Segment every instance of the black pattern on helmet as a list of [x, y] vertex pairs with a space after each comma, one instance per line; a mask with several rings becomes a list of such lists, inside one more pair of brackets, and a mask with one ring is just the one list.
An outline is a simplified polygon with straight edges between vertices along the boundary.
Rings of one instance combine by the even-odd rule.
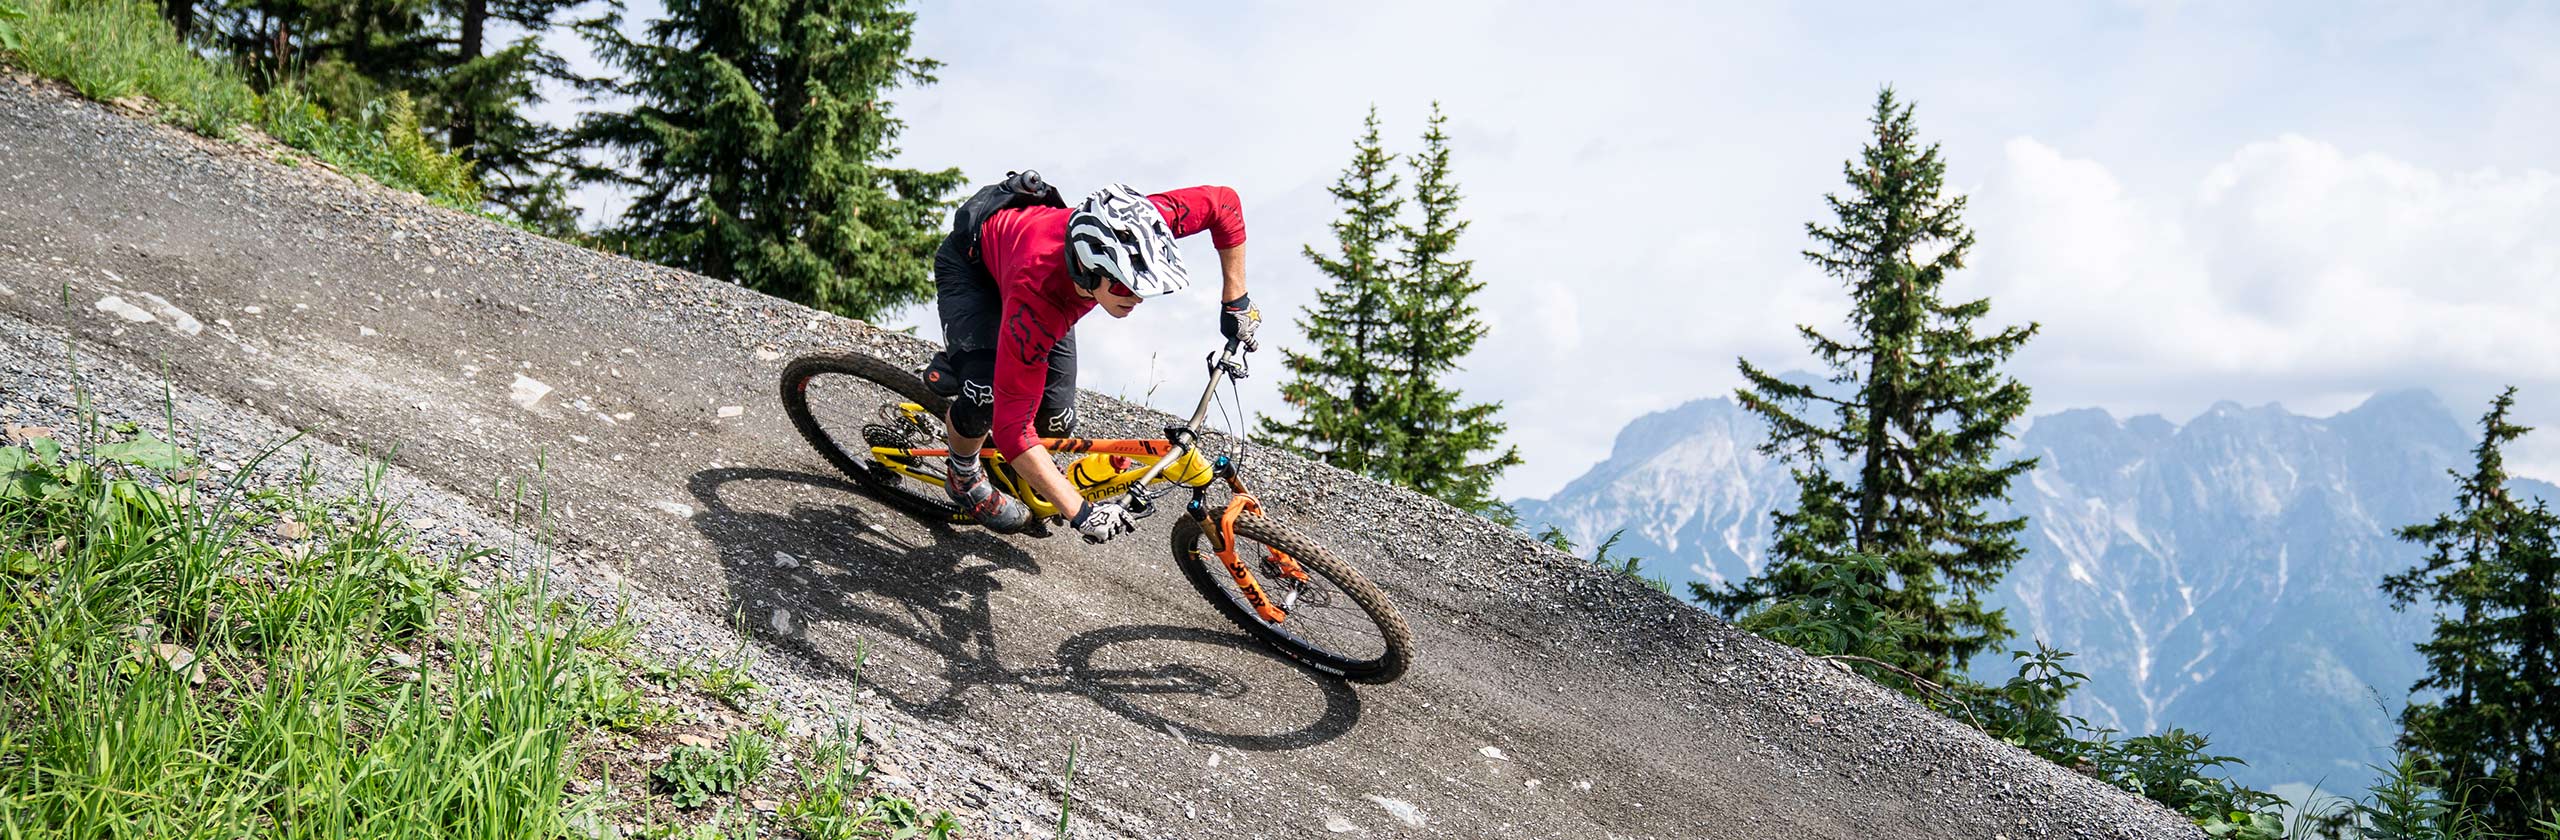
[[1071, 278], [1081, 287], [1092, 291], [1110, 281], [1119, 281], [1142, 298], [1178, 291], [1188, 285], [1187, 273], [1181, 261], [1173, 232], [1154, 202], [1125, 184], [1113, 184], [1091, 194], [1069, 218], [1067, 249]]

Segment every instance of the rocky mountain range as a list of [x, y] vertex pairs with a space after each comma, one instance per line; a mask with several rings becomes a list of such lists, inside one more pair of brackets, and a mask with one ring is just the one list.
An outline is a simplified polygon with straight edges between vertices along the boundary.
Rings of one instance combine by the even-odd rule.
[[[2014, 440], [2009, 455], [2037, 457], [2038, 465], [2013, 488], [2007, 514], [2027, 516], [2026, 557], [2006, 576], [1998, 596], [2024, 649], [2038, 640], [2079, 654], [2072, 662], [2091, 677], [2070, 711], [2131, 735], [2176, 727], [2209, 734], [2215, 750], [2251, 763], [2234, 774], [2253, 785], [2314, 784], [2332, 792], [2365, 784], [2369, 764], [2386, 760], [2397, 714], [2422, 666], [2411, 646], [2428, 632], [2426, 611], [2394, 612], [2376, 586], [2383, 575], [2412, 565], [2424, 553], [2390, 534], [2450, 508], [2455, 468], [2468, 467], [2471, 425], [2429, 391], [2407, 390], [2378, 394], [2355, 408], [2329, 417], [2305, 417], [2275, 405], [2218, 404], [2181, 425], [2153, 414], [2120, 419], [2100, 409], [2076, 409], [2034, 418]], [[1645, 570], [1681, 582], [1737, 580], [1762, 568], [1772, 511], [1793, 507], [1794, 488], [1785, 466], [1758, 452], [1764, 424], [1728, 398], [1709, 398], [1639, 418], [1619, 432], [1611, 456], [1549, 498], [1516, 501], [1524, 526], [1534, 533], [1551, 524], [1584, 549], [1625, 530], [1612, 555], [1645, 557]], [[1987, 656], [1973, 663], [1977, 677], [1996, 680], [2011, 674], [2007, 656]], [[2559, 498], [2549, 485], [2527, 481], [2527, 492]]]

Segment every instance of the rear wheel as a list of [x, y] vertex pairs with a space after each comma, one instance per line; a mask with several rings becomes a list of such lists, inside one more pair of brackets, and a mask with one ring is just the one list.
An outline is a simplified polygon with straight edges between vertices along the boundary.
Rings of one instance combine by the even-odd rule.
[[[872, 456], [871, 447], [941, 448], [947, 445], [942, 418], [947, 415], [948, 401], [930, 391], [914, 373], [880, 359], [860, 354], [822, 354], [798, 358], [785, 367], [780, 384], [781, 405], [801, 435], [829, 463], [875, 494], [925, 516], [944, 518], [960, 513], [938, 488], [899, 473]], [[901, 410], [902, 402], [922, 406], [920, 414]]]
[[[1237, 625], [1307, 666], [1358, 682], [1385, 683], [1399, 678], [1409, 664], [1411, 632], [1380, 589], [1307, 537], [1257, 513], [1243, 513], [1234, 521], [1237, 555], [1274, 605], [1284, 606], [1285, 620], [1276, 624], [1264, 621], [1216, 554], [1208, 524], [1186, 516], [1177, 518], [1172, 529], [1172, 548], [1179, 566], [1201, 594]], [[1308, 581], [1291, 580], [1269, 555], [1275, 549], [1291, 557], [1307, 573]]]

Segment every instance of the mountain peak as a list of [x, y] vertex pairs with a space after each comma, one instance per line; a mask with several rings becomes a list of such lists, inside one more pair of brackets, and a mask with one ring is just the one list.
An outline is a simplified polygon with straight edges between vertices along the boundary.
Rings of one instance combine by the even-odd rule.
[[2471, 446], [2473, 430], [2431, 390], [2418, 388], [2379, 391], [2354, 408], [2330, 418], [2330, 422], [2343, 428], [2356, 429], [2360, 434], [2379, 436], [2365, 438], [2369, 440], [2399, 439], [2427, 441], [2435, 446], [2462, 452]]
[[2270, 401], [2255, 407], [2246, 406], [2238, 402], [2228, 399], [2215, 401], [2197, 419], [2217, 417], [2288, 417], [2295, 416], [2279, 402]]
[[2405, 388], [2378, 391], [2354, 408], [2341, 415], [2387, 416], [2410, 417], [2432, 421], [2440, 418], [2453, 420], [2454, 414], [2431, 389], [2420, 388]]

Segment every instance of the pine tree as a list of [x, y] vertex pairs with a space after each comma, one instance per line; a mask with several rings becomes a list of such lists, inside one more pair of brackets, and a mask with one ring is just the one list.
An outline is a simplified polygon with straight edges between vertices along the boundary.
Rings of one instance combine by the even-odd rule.
[[2010, 635], [2004, 615], [1981, 600], [2023, 552], [2015, 539], [2025, 519], [1992, 520], [1982, 512], [1988, 503], [2006, 498], [2011, 479], [2032, 467], [2033, 459], [1997, 463], [1996, 450], [2029, 403], [2029, 389], [1996, 368], [2037, 331], [2034, 323], [1977, 336], [1974, 323], [1990, 311], [1987, 298], [1950, 304], [1941, 298], [1948, 273], [1960, 268], [1975, 238], [1960, 222], [1964, 198], [1944, 195], [1944, 165], [1937, 146], [1918, 144], [1910, 106], [1897, 103], [1889, 87], [1878, 95], [1871, 120], [1875, 141], [1843, 167], [1850, 193], [1825, 196], [1837, 224], [1805, 226], [1818, 247], [1804, 256], [1848, 287], [1850, 341], [1833, 340], [1807, 325], [1798, 329], [1831, 372], [1836, 390], [1785, 381], [1743, 360], [1737, 399], [1771, 424], [1764, 452], [1788, 459], [1800, 492], [1797, 511], [1777, 515], [1770, 569], [1738, 585], [1692, 587], [1693, 595], [1730, 617], [1779, 601], [1806, 597], [1854, 556], [1882, 561], [1867, 575], [1885, 609], [1917, 628], [1906, 637], [1923, 676], [1934, 678]]
[[1395, 429], [1389, 438], [1401, 444], [1383, 467], [1390, 480], [1474, 513], [1507, 512], [1490, 489], [1500, 473], [1523, 462], [1515, 447], [1496, 447], [1507, 425], [1494, 419], [1501, 403], [1464, 404], [1460, 392], [1441, 383], [1486, 333], [1487, 327], [1475, 318], [1478, 310], [1469, 300], [1485, 284], [1472, 278], [1473, 261], [1453, 259], [1458, 239], [1469, 225], [1457, 216], [1461, 193], [1450, 178], [1445, 117], [1435, 101], [1424, 138], [1424, 152], [1407, 160], [1414, 174], [1414, 201], [1422, 216], [1420, 227], [1399, 226], [1405, 243], [1390, 310], [1394, 312], [1393, 351], [1386, 361], [1397, 384], [1388, 410]]
[[2471, 475], [2459, 475], [2454, 512], [2397, 531], [2402, 540], [2429, 546], [2433, 551], [2419, 566], [2385, 577], [2382, 586], [2397, 610], [2424, 601], [2436, 608], [2434, 636], [2418, 646], [2430, 669], [2411, 689], [2438, 695], [2403, 709], [2401, 745], [2450, 792], [2482, 806], [2493, 826], [2519, 837], [2560, 804], [2560, 769], [2549, 756], [2560, 744], [2560, 621], [2560, 519], [2542, 501], [2528, 506], [2511, 496], [2501, 448], [2530, 430], [2507, 420], [2516, 389], [2509, 387], [2482, 418], [2483, 434]]
[[[424, 126], [440, 134], [447, 148], [472, 165], [472, 173], [491, 202], [545, 233], [573, 233], [575, 213], [566, 207], [564, 172], [570, 152], [563, 133], [533, 120], [527, 110], [543, 100], [538, 87], [547, 80], [593, 91], [598, 83], [576, 76], [544, 40], [580, 0], [164, 0], [163, 11], [182, 28], [202, 17], [210, 23], [207, 41], [253, 70], [250, 77], [266, 89], [287, 85], [339, 116], [355, 116], [398, 93], [409, 93]], [[493, 51], [486, 46], [493, 23], [522, 33], [516, 40]]]
[[1299, 409], [1296, 421], [1283, 423], [1267, 416], [1260, 420], [1261, 435], [1276, 444], [1351, 472], [1385, 480], [1391, 475], [1399, 428], [1391, 421], [1397, 380], [1386, 359], [1398, 345], [1394, 254], [1402, 197], [1398, 194], [1399, 178], [1391, 171], [1395, 157], [1382, 149], [1375, 106], [1371, 108], [1351, 163], [1330, 190], [1345, 214], [1332, 223], [1339, 255], [1331, 258], [1306, 245], [1302, 251], [1334, 285], [1317, 291], [1317, 304], [1296, 321], [1315, 348], [1311, 354], [1283, 348], [1284, 364], [1294, 377], [1280, 388], [1283, 398]]
[[1420, 154], [1410, 158], [1420, 225], [1402, 222], [1401, 178], [1392, 172], [1396, 157], [1382, 149], [1375, 107], [1369, 113], [1351, 165], [1331, 189], [1345, 214], [1333, 224], [1340, 256], [1329, 257], [1307, 247], [1305, 255], [1335, 282], [1297, 322], [1317, 347], [1311, 354], [1284, 349], [1284, 362], [1294, 376], [1281, 393], [1300, 413], [1292, 423], [1262, 417], [1261, 433], [1280, 445], [1341, 468], [1432, 495], [1462, 509], [1512, 522], [1508, 507], [1492, 496], [1491, 485], [1502, 471], [1521, 462], [1515, 447], [1494, 451], [1505, 425], [1495, 419], [1500, 403], [1465, 404], [1459, 392], [1440, 383], [1486, 333], [1469, 298], [1484, 286], [1472, 276], [1473, 262], [1453, 256], [1468, 223], [1458, 217], [1461, 194], [1450, 178], [1445, 117], [1435, 102]]
[[587, 170], [581, 177], [634, 186], [641, 191], [607, 239], [641, 257], [731, 281], [822, 309], [861, 318], [932, 296], [929, 256], [940, 240], [947, 196], [962, 183], [958, 169], [927, 171], [884, 167], [904, 123], [892, 116], [884, 94], [901, 83], [930, 84], [939, 62], [909, 55], [915, 16], [893, 0], [673, 0], [642, 43], [623, 38], [607, 27], [594, 27], [605, 57], [628, 76], [615, 90], [637, 104], [628, 112], [590, 115], [581, 125], [581, 138], [624, 155], [631, 167], [621, 171]]
[[292, 84], [327, 109], [347, 115], [403, 89], [417, 96], [434, 76], [442, 31], [429, 0], [205, 0], [195, 3], [164, 3], [163, 10], [182, 31], [193, 31], [200, 21], [204, 43], [241, 63], [250, 81], [262, 91]]
[[[418, 93], [425, 98], [452, 151], [471, 163], [488, 199], [534, 229], [554, 236], [575, 233], [575, 213], [567, 208], [565, 172], [572, 165], [567, 133], [535, 121], [528, 110], [543, 101], [539, 86], [548, 80], [584, 90], [601, 90], [602, 82], [576, 76], [561, 56], [545, 46], [545, 35], [562, 28], [561, 18], [582, 0], [438, 0], [439, 19], [453, 26], [450, 52], [439, 52], [433, 81]], [[489, 28], [494, 21], [523, 35], [494, 51], [488, 49]]]

